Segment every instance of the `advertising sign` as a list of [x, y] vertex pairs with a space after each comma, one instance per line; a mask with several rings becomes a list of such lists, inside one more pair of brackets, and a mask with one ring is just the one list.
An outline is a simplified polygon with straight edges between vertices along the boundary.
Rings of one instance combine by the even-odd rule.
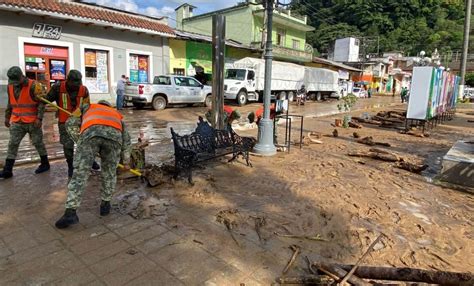
[[51, 60], [50, 72], [52, 81], [53, 80], [65, 80], [66, 78], [66, 62], [64, 61], [55, 60]]

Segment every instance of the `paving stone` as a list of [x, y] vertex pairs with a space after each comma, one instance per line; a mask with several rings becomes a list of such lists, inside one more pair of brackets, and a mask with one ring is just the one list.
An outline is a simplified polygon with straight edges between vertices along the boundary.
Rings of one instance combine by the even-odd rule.
[[264, 258], [266, 251], [255, 245], [247, 245], [240, 248], [233, 245], [235, 244], [231, 244], [225, 248], [220, 251], [215, 253], [214, 255], [236, 268], [240, 271], [247, 275], [251, 274], [263, 266]]
[[205, 286], [209, 286], [232, 285], [242, 285], [240, 284], [244, 281], [245, 275], [245, 274], [234, 267], [232, 266], [228, 266], [226, 267], [225, 267], [221, 270], [219, 270], [214, 273], [212, 273], [211, 278], [205, 281], [204, 284]]
[[125, 241], [119, 239], [119, 240], [116, 241], [110, 244], [106, 244], [103, 246], [93, 251], [88, 252], [80, 256], [82, 260], [86, 265], [90, 265], [94, 264], [99, 261], [103, 260], [116, 254], [126, 249], [130, 248], [130, 244]]
[[45, 256], [65, 249], [63, 245], [59, 240], [55, 240], [44, 244], [24, 250], [8, 257], [9, 260], [12, 264], [17, 265], [30, 261], [36, 258]]
[[48, 283], [61, 278], [69, 276], [73, 272], [83, 269], [84, 267], [80, 261], [80, 260], [74, 257], [70, 259], [65, 259], [67, 256], [52, 258], [52, 261], [43, 263], [42, 266], [36, 264], [36, 267], [24, 269], [20, 271], [22, 278], [23, 284], [30, 285], [39, 285]]
[[112, 214], [111, 216], [104, 219], [104, 223], [106, 227], [112, 230], [118, 229], [127, 225], [137, 222], [138, 221], [134, 219], [128, 215]]
[[152, 225], [146, 229], [139, 232], [133, 234], [124, 238], [126, 241], [133, 245], [136, 245], [141, 243], [147, 240], [162, 234], [168, 231], [166, 228], [160, 225]]
[[100, 235], [94, 236], [79, 243], [75, 244], [69, 248], [74, 252], [74, 253], [80, 255], [106, 246], [118, 240], [120, 238], [115, 234], [110, 232]]
[[149, 228], [153, 226], [158, 224], [153, 220], [149, 219], [144, 219], [146, 220], [139, 220], [120, 228], [114, 230], [115, 234], [116, 233], [123, 238], [124, 238], [133, 234]]
[[38, 244], [33, 238], [30, 234], [23, 229], [22, 229], [15, 231], [3, 237], [3, 240], [11, 250], [15, 253], [28, 248], [33, 247], [38, 245]]
[[177, 243], [165, 246], [161, 248], [154, 252], [147, 254], [147, 257], [153, 260], [156, 264], [161, 265], [167, 264], [169, 260], [175, 257], [180, 255], [185, 252], [192, 252], [200, 248], [196, 244], [187, 240], [182, 239], [177, 241]]
[[185, 286], [182, 282], [160, 267], [157, 267], [152, 270], [140, 276], [126, 284], [128, 286], [149, 286], [162, 285]]
[[97, 278], [89, 269], [85, 268], [80, 270], [71, 273], [65, 277], [51, 283], [51, 285], [55, 285], [59, 286], [62, 285], [66, 286], [85, 285], [91, 285], [88, 283], [95, 281]]
[[45, 243], [56, 239], [62, 238], [62, 235], [52, 226], [48, 224], [41, 224], [39, 225], [31, 225], [26, 228], [27, 232], [29, 232], [35, 239], [41, 243]]
[[40, 216], [36, 213], [32, 213], [34, 214], [20, 215], [22, 216], [16, 216], [17, 221], [18, 221], [24, 226], [30, 226], [43, 225], [48, 223], [44, 218]]
[[157, 267], [152, 261], [146, 258], [140, 258], [133, 261], [133, 262], [118, 269], [113, 272], [106, 275], [101, 278], [108, 285], [112, 285], [114, 286], [119, 285], [123, 285], [137, 277], [138, 277], [147, 272], [153, 269], [156, 269]]
[[90, 269], [99, 276], [102, 276], [126, 265], [131, 264], [134, 260], [146, 258], [144, 255], [133, 248], [126, 249], [128, 250], [123, 250], [117, 254], [113, 256], [107, 258], [95, 264], [90, 266]]
[[[47, 255], [43, 256], [37, 258], [27, 262], [16, 266], [16, 268], [19, 272], [23, 272], [34, 271], [41, 268], [59, 265], [65, 262], [65, 261], [72, 260], [76, 259], [73, 253], [68, 250], [62, 250], [60, 251], [51, 253]], [[78, 263], [77, 268], [83, 267], [82, 263]]]
[[168, 232], [144, 242], [136, 246], [138, 250], [146, 254], [153, 252], [165, 246], [178, 242], [181, 238], [179, 236], [173, 233], [168, 231]]
[[97, 226], [97, 225], [102, 224], [102, 221], [99, 215], [99, 208], [97, 208], [97, 213], [87, 212], [82, 212], [78, 213], [78, 215], [80, 219], [80, 224], [87, 228], [89, 228]]
[[280, 260], [277, 258], [265, 258], [263, 263], [261, 267], [253, 273], [252, 273], [250, 277], [263, 284], [268, 285], [275, 282], [276, 278], [280, 276], [287, 263], [287, 260]]
[[0, 270], [0, 285], [7, 285], [8, 283], [8, 282], [17, 280], [21, 278], [21, 277], [20, 273], [13, 269], [9, 269], [7, 270]]
[[104, 234], [109, 232], [109, 231], [105, 226], [101, 225], [96, 226], [91, 228], [83, 229], [78, 230], [80, 231], [74, 232], [70, 232], [75, 229], [77, 225], [73, 225], [75, 226], [59, 231], [65, 236], [62, 238], [63, 242], [69, 246], [82, 242], [92, 237], [96, 237]]

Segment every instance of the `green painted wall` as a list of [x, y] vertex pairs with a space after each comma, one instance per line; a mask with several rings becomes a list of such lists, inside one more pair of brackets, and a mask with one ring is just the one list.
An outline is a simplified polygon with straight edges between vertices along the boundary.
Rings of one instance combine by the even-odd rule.
[[273, 31], [272, 35], [274, 44], [276, 43], [278, 29], [282, 29], [285, 30], [285, 40], [284, 47], [292, 49], [293, 47], [293, 39], [299, 41], [300, 45], [299, 50], [304, 50], [306, 34], [306, 32], [282, 26], [277, 24], [273, 26]]
[[203, 67], [206, 73], [210, 73], [212, 70], [212, 53], [211, 44], [207, 43], [187, 41], [186, 46], [186, 62], [187, 70], [193, 66], [199, 66]]
[[[229, 11], [224, 14], [226, 17], [226, 38], [234, 40], [243, 43], [249, 46], [253, 38], [253, 29], [252, 10], [248, 7], [242, 7], [244, 8]], [[206, 17], [192, 19], [192, 21], [183, 21], [183, 30], [207, 35], [212, 35], [212, 16], [210, 15]]]

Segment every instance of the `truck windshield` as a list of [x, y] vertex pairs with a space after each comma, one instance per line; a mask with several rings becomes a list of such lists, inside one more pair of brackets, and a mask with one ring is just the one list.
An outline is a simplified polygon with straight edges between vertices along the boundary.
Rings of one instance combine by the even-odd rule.
[[245, 80], [246, 70], [240, 69], [227, 69], [226, 72], [225, 79], [239, 80], [241, 81]]

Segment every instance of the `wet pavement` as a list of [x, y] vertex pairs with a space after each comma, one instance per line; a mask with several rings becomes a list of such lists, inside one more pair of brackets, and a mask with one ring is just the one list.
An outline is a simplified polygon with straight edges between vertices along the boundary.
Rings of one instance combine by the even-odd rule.
[[[153, 163], [172, 156], [170, 126], [179, 133], [185, 134], [191, 132], [195, 126], [198, 116], [203, 116], [206, 111], [205, 107], [181, 107], [177, 106], [168, 108], [162, 111], [155, 111], [150, 109], [138, 110], [131, 108], [126, 109], [122, 112], [133, 141], [135, 143], [141, 134], [149, 141], [152, 149], [148, 153], [154, 156], [146, 159], [147, 161]], [[59, 142], [59, 135], [54, 112], [47, 112], [43, 123], [44, 139], [49, 156], [52, 160], [63, 158], [63, 152], [61, 144]], [[337, 106], [339, 102], [335, 99], [322, 102], [315, 102], [309, 101], [303, 106], [290, 105], [290, 114], [302, 115], [305, 117], [320, 117], [339, 113]], [[370, 99], [364, 98], [359, 100], [353, 108], [353, 110], [363, 110], [380, 107], [388, 106], [399, 101], [399, 97], [383, 96], [377, 96]], [[19, 153], [17, 157], [17, 164], [21, 164], [39, 161], [38, 154], [28, 138], [24, 138], [20, 146]], [[0, 130], [0, 165], [3, 164], [8, 147], [9, 135], [8, 129], [1, 125]], [[262, 103], [252, 103], [242, 107], [234, 106], [241, 112], [243, 119], [250, 112], [258, 109]], [[0, 110], [0, 114], [4, 114], [4, 110]]]

